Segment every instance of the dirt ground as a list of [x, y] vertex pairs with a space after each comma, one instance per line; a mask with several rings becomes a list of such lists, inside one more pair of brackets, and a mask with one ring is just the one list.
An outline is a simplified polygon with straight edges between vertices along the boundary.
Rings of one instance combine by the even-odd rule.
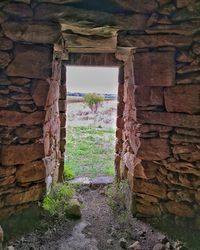
[[[79, 197], [82, 201], [82, 219], [75, 221], [63, 220], [43, 221], [41, 225], [33, 232], [25, 235], [9, 244], [13, 246], [15, 250], [92, 250], [118, 250], [127, 249], [150, 250], [173, 249], [166, 236], [150, 227], [150, 226], [132, 217], [127, 216], [126, 212], [121, 213], [114, 213], [110, 206], [108, 204], [104, 189], [100, 188], [95, 190], [87, 189], [81, 192]], [[127, 248], [132, 244], [137, 241], [139, 242], [140, 248]], [[155, 244], [162, 242], [164, 244], [160, 244], [164, 248], [155, 248]], [[175, 248], [178, 249], [185, 249], [183, 248]]]

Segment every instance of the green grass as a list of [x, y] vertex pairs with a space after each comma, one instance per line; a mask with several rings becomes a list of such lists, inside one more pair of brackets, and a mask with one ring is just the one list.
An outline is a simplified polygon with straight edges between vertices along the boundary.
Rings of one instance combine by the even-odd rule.
[[114, 174], [114, 157], [115, 135], [115, 130], [113, 129], [98, 128], [90, 127], [70, 127], [70, 125], [67, 129], [67, 140], [66, 151], [65, 168], [72, 172], [76, 176], [82, 176], [93, 177], [106, 175], [113, 176]]

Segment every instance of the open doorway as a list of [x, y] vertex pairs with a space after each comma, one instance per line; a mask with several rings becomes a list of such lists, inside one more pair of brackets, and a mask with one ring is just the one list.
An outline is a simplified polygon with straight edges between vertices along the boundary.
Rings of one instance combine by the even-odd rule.
[[[65, 159], [65, 166], [64, 173], [67, 178], [74, 177], [87, 177], [92, 178], [102, 176], [114, 176], [115, 145], [116, 127], [117, 105], [118, 78], [119, 67], [99, 67], [77, 66], [67, 66], [67, 131], [67, 139]], [[91, 106], [91, 97], [95, 101], [94, 99], [97, 98], [95, 106]]]

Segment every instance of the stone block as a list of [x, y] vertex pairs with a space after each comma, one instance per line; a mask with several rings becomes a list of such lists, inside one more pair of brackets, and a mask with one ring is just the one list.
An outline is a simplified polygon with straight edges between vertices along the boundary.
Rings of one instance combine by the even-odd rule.
[[65, 100], [59, 100], [59, 111], [62, 112], [66, 112], [67, 106], [67, 101]]
[[67, 93], [66, 84], [62, 85], [60, 85], [60, 93], [59, 98], [63, 100], [66, 100], [67, 96]]
[[193, 2], [195, 1], [193, 0], [176, 0], [176, 7], [178, 8], [182, 8], [186, 7]]
[[136, 12], [143, 13], [150, 13], [158, 7], [156, 2], [155, 0], [149, 1], [139, 1], [139, 2], [136, 0], [122, 0], [124, 1], [117, 0], [116, 2], [120, 4], [123, 8], [130, 10], [130, 9]]
[[16, 181], [20, 183], [24, 183], [31, 182], [29, 183], [41, 180], [45, 178], [45, 167], [43, 161], [35, 161], [24, 165], [17, 167], [16, 176]]
[[183, 160], [185, 161], [192, 162], [200, 161], [200, 150], [197, 150], [189, 153], [181, 154], [178, 156]]
[[[19, 21], [21, 22], [13, 21], [8, 21], [1, 25], [6, 36], [13, 40], [14, 41], [21, 42], [19, 41], [32, 43], [49, 44], [53, 44], [58, 41], [60, 34], [60, 27], [58, 24], [54, 23], [47, 23], [29, 22], [25, 21], [27, 22]], [[15, 31], [17, 30], [18, 32]]]
[[200, 137], [190, 136], [192, 135], [187, 135], [173, 134], [171, 137], [171, 143], [173, 144], [188, 143], [200, 144]]
[[0, 50], [8, 50], [12, 49], [13, 45], [13, 44], [12, 40], [9, 39], [4, 37], [0, 37]]
[[27, 45], [17, 45], [15, 50], [14, 53], [14, 58], [7, 68], [7, 75], [10, 76], [17, 76], [33, 78], [42, 79], [46, 79], [50, 77], [51, 75], [51, 69], [52, 57], [53, 53], [51, 48], [47, 46], [39, 45], [31, 45], [25, 44]]
[[124, 125], [124, 121], [123, 117], [117, 117], [117, 125], [116, 123], [117, 127], [118, 128], [123, 129]]
[[170, 171], [182, 174], [192, 174], [198, 176], [200, 176], [200, 169], [199, 169], [194, 165], [190, 163], [186, 162], [182, 161], [184, 162], [177, 162], [165, 164], [166, 169], [168, 169]]
[[65, 127], [61, 127], [61, 131], [60, 136], [61, 139], [65, 139], [66, 137], [66, 128]]
[[6, 52], [0, 51], [0, 69], [2, 69], [6, 67], [10, 63], [11, 59], [11, 58], [10, 54]]
[[9, 77], [9, 78], [12, 83], [12, 84], [17, 85], [21, 85], [19, 86], [23, 85], [21, 86], [28, 84], [31, 80], [31, 79], [20, 77]]
[[24, 191], [23, 190], [19, 190], [19, 193], [17, 193], [17, 189], [14, 194], [11, 194], [6, 197], [6, 202], [5, 202], [7, 206], [9, 206], [13, 205], [26, 203], [36, 201], [42, 199], [42, 197], [44, 193], [44, 187], [41, 185], [36, 185]]
[[197, 129], [195, 128], [200, 128], [200, 115], [192, 115], [180, 113], [157, 112], [146, 111], [138, 111], [137, 114], [138, 122], [141, 123], [154, 124], [158, 124], [168, 126], [191, 128]]
[[4, 178], [1, 178], [0, 181], [0, 185], [1, 187], [6, 186], [8, 186], [14, 183], [15, 181], [15, 177], [13, 174], [12, 176], [8, 176]]
[[0, 24], [1, 24], [5, 21], [7, 20], [8, 16], [9, 15], [7, 15], [1, 11], [0, 12]]
[[4, 12], [12, 16], [24, 18], [32, 17], [33, 15], [33, 13], [31, 7], [29, 5], [22, 3], [10, 3], [6, 5], [3, 9]]
[[1, 150], [1, 161], [2, 165], [8, 166], [10, 165], [25, 164], [38, 159], [42, 159], [44, 156], [44, 145], [42, 144], [35, 143], [33, 144], [21, 145], [17, 145], [3, 146]]
[[0, 110], [0, 125], [4, 126], [8, 126], [13, 127], [21, 125], [35, 125], [42, 124], [44, 123], [45, 113], [46, 112], [41, 111], [37, 111], [29, 114], [25, 113], [21, 113], [16, 111], [2, 110]]
[[34, 101], [36, 105], [36, 106], [41, 107], [45, 107], [46, 102], [49, 91], [49, 83], [47, 81], [39, 80], [34, 80], [31, 86], [31, 94]]
[[182, 112], [192, 114], [199, 113], [200, 111], [200, 85], [188, 85], [186, 86], [177, 86], [173, 87], [165, 88], [164, 95], [165, 101], [165, 105], [168, 112]]
[[190, 145], [174, 145], [172, 149], [174, 154], [185, 154], [190, 153], [196, 150], [195, 149], [196, 147], [194, 145], [188, 144]]
[[175, 59], [174, 52], [150, 52], [146, 53], [136, 53], [134, 57], [134, 61], [135, 81], [136, 85], [151, 86], [170, 86], [174, 85], [175, 79]]
[[122, 117], [123, 115], [125, 105], [122, 101], [121, 103], [117, 103], [117, 116]]
[[60, 113], [60, 121], [61, 127], [65, 127], [66, 125], [66, 113]]
[[15, 133], [19, 138], [30, 139], [37, 138], [41, 138], [43, 135], [43, 129], [40, 127], [19, 127], [21, 128], [16, 128]]
[[192, 42], [192, 37], [182, 35], [178, 35], [168, 34], [167, 35], [163, 34], [157, 34], [155, 35], [130, 35], [122, 36], [122, 35], [118, 37], [118, 45], [121, 46], [141, 48], [147, 48], [158, 47], [169, 46], [178, 47], [187, 46], [191, 44]]
[[154, 132], [166, 133], [171, 131], [172, 129], [172, 127], [160, 125], [154, 125], [148, 124], [150, 125], [142, 124], [139, 130], [139, 131], [143, 133]]
[[141, 139], [141, 145], [138, 152], [138, 155], [137, 155], [140, 159], [149, 161], [156, 160], [162, 160], [168, 158], [170, 155], [170, 149], [169, 144], [167, 139], [153, 138], [151, 139]]
[[164, 204], [166, 205], [164, 205], [168, 212], [173, 214], [177, 216], [186, 217], [190, 217], [188, 218], [194, 217], [194, 212], [190, 206], [186, 203], [184, 202], [180, 202], [170, 201], [166, 203]]
[[150, 105], [162, 106], [164, 101], [163, 92], [163, 88], [159, 87], [145, 87], [139, 86], [136, 88], [135, 95], [135, 103], [136, 107], [141, 106], [152, 106]]
[[136, 203], [136, 212], [144, 216], [144, 215], [147, 216], [157, 216], [157, 217], [161, 216], [161, 211], [158, 205], [154, 205], [152, 204], [147, 206], [147, 205], [142, 204], [138, 203], [137, 205]]
[[16, 167], [12, 166], [8, 166], [4, 167], [0, 167], [0, 178], [4, 178], [15, 174], [16, 170]]
[[192, 128], [188, 129], [180, 128], [176, 128], [175, 131], [177, 134], [188, 135], [193, 136], [200, 137], [200, 129], [190, 129]]
[[11, 85], [8, 87], [11, 92], [15, 92], [19, 93], [28, 94], [29, 92], [29, 88], [28, 87], [20, 86]]
[[157, 184], [149, 183], [143, 180], [137, 179], [134, 180], [133, 188], [133, 192], [137, 193], [141, 193], [151, 195], [159, 198], [166, 199], [167, 195], [166, 187], [160, 184], [159, 185]]
[[0, 107], [2, 108], [6, 108], [13, 105], [15, 102], [15, 101], [8, 96], [2, 95], [0, 95]]

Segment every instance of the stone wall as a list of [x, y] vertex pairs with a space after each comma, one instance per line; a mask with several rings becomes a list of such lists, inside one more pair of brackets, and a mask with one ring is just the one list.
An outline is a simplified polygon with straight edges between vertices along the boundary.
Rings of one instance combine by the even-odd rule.
[[[41, 199], [46, 185], [45, 178], [48, 188], [53, 181], [62, 180], [62, 174], [64, 161], [66, 93], [65, 65], [61, 71], [63, 47], [76, 54], [70, 55], [68, 64], [85, 65], [115, 65], [117, 57], [122, 63], [118, 64], [120, 68], [119, 82], [116, 154], [116, 174], [119, 179], [127, 178], [133, 193], [132, 206], [133, 212], [138, 215], [159, 216], [165, 213], [199, 219], [200, 189], [200, 62], [200, 35], [199, 31], [200, 21], [199, 0], [154, 0], [150, 1], [136, 0], [113, 0], [111, 5], [104, 5], [100, 12], [95, 4], [101, 7], [101, 1], [90, 2], [87, 7], [80, 2], [65, 0], [5, 0], [0, 2], [0, 163], [0, 216], [4, 216], [28, 206], [30, 202]], [[122, 55], [116, 53], [117, 47], [136, 48], [135, 53], [124, 60]], [[54, 46], [62, 42], [62, 46]]]
[[124, 98], [125, 110], [123, 115], [124, 127], [122, 131], [123, 144], [122, 157], [120, 162], [121, 178], [128, 178], [133, 194], [133, 200], [132, 209], [135, 214], [144, 216], [159, 216], [165, 213], [196, 219], [197, 224], [200, 216], [199, 208], [200, 200], [200, 87], [199, 73], [200, 69], [200, 43], [197, 25], [199, 18], [194, 10], [195, 1], [175, 1], [176, 3], [169, 1], [159, 1], [160, 7], [150, 15], [144, 32], [129, 31], [120, 33], [118, 39], [118, 46], [137, 47], [131, 70], [131, 62], [124, 72], [130, 77], [131, 81], [125, 76]]
[[[28, 206], [30, 202], [36, 201], [41, 199], [45, 191], [45, 179], [50, 173], [53, 174], [54, 170], [50, 169], [50, 165], [48, 161], [52, 158], [55, 160], [59, 153], [53, 145], [59, 144], [59, 136], [56, 135], [55, 130], [59, 131], [59, 120], [55, 115], [57, 106], [52, 104], [57, 102], [59, 92], [56, 94], [59, 82], [59, 74], [56, 63], [57, 61], [53, 58], [54, 48], [54, 43], [58, 40], [60, 33], [60, 26], [56, 23], [33, 21], [33, 6], [22, 3], [8, 3], [8, 1], [1, 1], [0, 22], [0, 217], [5, 217]], [[55, 137], [57, 141], [52, 141]]]

